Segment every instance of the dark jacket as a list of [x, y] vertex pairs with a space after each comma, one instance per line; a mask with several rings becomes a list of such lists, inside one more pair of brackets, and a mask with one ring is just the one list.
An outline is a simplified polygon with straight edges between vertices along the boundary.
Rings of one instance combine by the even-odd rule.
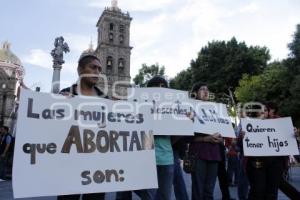
[[[78, 94], [76, 90], [76, 89], [78, 85], [76, 84], [74, 84], [70, 87], [68, 87], [61, 90], [60, 93], [71, 93], [73, 95], [78, 95]], [[94, 86], [95, 91], [96, 91], [98, 96], [104, 98], [108, 98], [108, 97], [104, 95], [104, 94], [98, 87]]]

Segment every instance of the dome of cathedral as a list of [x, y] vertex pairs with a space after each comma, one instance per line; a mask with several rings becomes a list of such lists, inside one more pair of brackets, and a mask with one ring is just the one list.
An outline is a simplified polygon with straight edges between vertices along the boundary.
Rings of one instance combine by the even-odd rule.
[[15, 54], [11, 52], [10, 48], [10, 44], [8, 42], [4, 42], [1, 49], [0, 50], [0, 63], [1, 61], [4, 62], [9, 63], [21, 66], [22, 65], [20, 60]]
[[25, 71], [20, 60], [10, 49], [10, 45], [8, 42], [4, 42], [2, 46], [2, 48], [0, 48], [0, 68], [5, 71], [7, 75], [11, 76], [11, 75], [15, 74], [16, 78], [18, 79], [23, 77]]

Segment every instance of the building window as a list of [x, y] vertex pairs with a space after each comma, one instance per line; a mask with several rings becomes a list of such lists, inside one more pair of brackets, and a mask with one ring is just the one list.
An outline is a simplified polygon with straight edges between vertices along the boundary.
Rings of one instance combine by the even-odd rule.
[[124, 67], [125, 63], [123, 58], [120, 58], [118, 64], [119, 69], [120, 68], [124, 68], [125, 66]]
[[118, 61], [118, 72], [120, 73], [124, 73], [125, 66], [125, 62], [123, 58], [120, 58]]
[[119, 28], [119, 32], [123, 33], [125, 30], [125, 29], [124, 25], [120, 25]]
[[114, 27], [114, 25], [115, 24], [111, 23], [109, 25], [109, 30], [113, 31]]
[[107, 74], [111, 74], [112, 73], [113, 65], [113, 58], [110, 56], [108, 56], [107, 59]]
[[111, 42], [112, 44], [114, 37], [113, 33], [109, 33], [109, 42]]
[[124, 42], [124, 37], [125, 36], [121, 35], [120, 34], [119, 39], [120, 44], [123, 44]]

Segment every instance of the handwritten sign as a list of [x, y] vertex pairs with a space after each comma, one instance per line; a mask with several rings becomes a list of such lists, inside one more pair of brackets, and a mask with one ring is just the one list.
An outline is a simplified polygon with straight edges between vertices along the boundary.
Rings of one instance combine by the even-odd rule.
[[228, 137], [235, 138], [236, 136], [233, 128], [232, 123], [227, 111], [226, 105], [224, 104], [212, 102], [207, 102], [196, 100], [190, 100], [190, 101], [193, 106], [193, 110], [192, 114], [193, 120], [193, 126], [194, 132], [198, 133], [213, 134], [218, 132], [219, 133], [224, 137]]
[[289, 117], [286, 118], [270, 119], [263, 120], [259, 119], [251, 119], [241, 118], [242, 130], [246, 132], [243, 140], [243, 144], [244, 154], [247, 156], [279, 156], [294, 155], [299, 154], [293, 128], [292, 119]]
[[154, 153], [153, 134], [147, 121], [148, 117], [142, 112], [137, 113], [130, 111], [126, 111], [126, 107], [135, 107], [134, 103], [127, 102], [126, 106], [106, 99], [87, 97], [78, 97], [68, 98], [57, 95], [31, 92], [27, 90], [22, 90], [18, 117], [14, 160], [13, 173], [13, 190], [15, 198], [85, 193], [118, 191], [157, 188], [157, 181], [155, 157]]
[[221, 134], [224, 137], [236, 137], [232, 126], [230, 117], [228, 115], [227, 109], [225, 104], [223, 104], [212, 102], [207, 102], [190, 99], [187, 92], [183, 91], [165, 88], [129, 88], [128, 91], [130, 101], [137, 102], [146, 109], [144, 110], [153, 117], [154, 123], [153, 130], [155, 135], [192, 135], [195, 133], [213, 134], [217, 132]]
[[188, 92], [184, 91], [177, 90], [165, 88], [128, 88], [129, 101], [137, 102], [141, 108], [144, 108], [146, 114], [152, 116], [150, 120], [153, 125], [153, 131], [154, 135], [194, 135], [193, 129], [193, 125], [192, 121], [188, 118], [188, 114], [191, 110], [191, 105], [188, 100]]

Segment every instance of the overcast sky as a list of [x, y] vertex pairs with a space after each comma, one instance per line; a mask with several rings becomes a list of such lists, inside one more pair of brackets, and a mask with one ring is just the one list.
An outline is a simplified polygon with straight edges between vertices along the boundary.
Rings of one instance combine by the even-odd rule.
[[[134, 77], [142, 63], [151, 64], [158, 63], [166, 67], [166, 73], [169, 77], [173, 77], [180, 71], [189, 67], [191, 60], [196, 58], [199, 50], [211, 40], [228, 40], [235, 36], [238, 41], [245, 41], [247, 45], [268, 46], [273, 60], [279, 60], [287, 57], [288, 53], [287, 45], [291, 40], [297, 23], [300, 23], [300, 0], [294, 0], [119, 0], [118, 5], [124, 12], [129, 11], [132, 18], [130, 43], [133, 48], [131, 58], [131, 76]], [[75, 82], [77, 77], [76, 70], [78, 58], [82, 51], [88, 48], [91, 39], [95, 46], [97, 42], [97, 33], [96, 24], [104, 8], [111, 5], [111, 0], [5, 0], [1, 0], [0, 15], [0, 42], [7, 40], [12, 44], [12, 50], [21, 60], [26, 70], [25, 83], [30, 87], [40, 86], [43, 91], [49, 91], [52, 78], [52, 60], [50, 55], [55, 37], [63, 35], [71, 51], [65, 57], [66, 62], [63, 67], [61, 77], [63, 87]]]

